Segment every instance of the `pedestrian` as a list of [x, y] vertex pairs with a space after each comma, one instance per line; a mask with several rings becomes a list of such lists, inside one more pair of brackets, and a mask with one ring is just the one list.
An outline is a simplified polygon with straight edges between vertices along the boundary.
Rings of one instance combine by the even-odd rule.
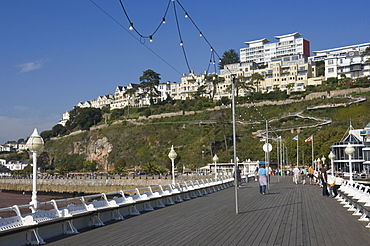
[[306, 171], [305, 166], [303, 166], [301, 170], [301, 180], [303, 185], [305, 185], [307, 176], [307, 169]]
[[339, 188], [343, 183], [343, 178], [340, 178], [342, 177], [338, 174], [336, 174], [336, 178], [335, 176], [333, 191], [334, 195], [335, 198], [338, 194], [338, 190]]
[[329, 196], [329, 193], [327, 187], [328, 182], [327, 169], [327, 165], [325, 164], [321, 170], [321, 177], [323, 192], [323, 196]]
[[308, 169], [308, 173], [309, 181], [310, 185], [314, 184], [314, 171], [311, 165]]
[[266, 193], [266, 188], [268, 180], [267, 177], [267, 172], [265, 168], [265, 166], [263, 163], [260, 167], [258, 172], [259, 180], [260, 194], [261, 194], [265, 195]]
[[298, 184], [299, 180], [299, 173], [300, 171], [297, 165], [293, 170], [293, 182], [296, 184]]

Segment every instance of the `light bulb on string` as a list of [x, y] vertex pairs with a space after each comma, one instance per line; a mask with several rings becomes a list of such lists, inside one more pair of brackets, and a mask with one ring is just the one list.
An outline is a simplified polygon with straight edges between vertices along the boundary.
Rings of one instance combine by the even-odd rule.
[[180, 41], [180, 46], [183, 46], [183, 41]]
[[166, 22], [165, 17], [162, 18], [162, 23], [165, 24]]
[[185, 18], [188, 18], [189, 17], [187, 11], [185, 14]]
[[133, 23], [131, 21], [129, 29], [131, 32], [134, 28], [133, 27]]
[[154, 42], [153, 41], [152, 35], [149, 36], [150, 42]]
[[200, 32], [199, 35], [201, 38], [203, 36], [202, 32]]

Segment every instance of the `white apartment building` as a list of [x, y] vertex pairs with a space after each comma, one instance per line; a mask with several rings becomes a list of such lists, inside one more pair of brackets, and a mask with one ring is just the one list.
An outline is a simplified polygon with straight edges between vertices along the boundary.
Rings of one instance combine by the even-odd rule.
[[[252, 73], [258, 73], [264, 76], [264, 80], [257, 85], [251, 85], [257, 91], [265, 93], [276, 90], [292, 92], [297, 91], [305, 91], [307, 86], [312, 85], [318, 85], [322, 83], [322, 78], [316, 78], [316, 70], [315, 63], [311, 61], [303, 54], [287, 56], [276, 58], [267, 63], [267, 66], [263, 68], [256, 67], [255, 63], [238, 63], [225, 65], [225, 68], [220, 71], [220, 77], [225, 78], [225, 82], [218, 84], [215, 100], [219, 100], [223, 97], [231, 97], [230, 92], [226, 89], [231, 85], [233, 73], [237, 77], [245, 77], [246, 82], [251, 81]], [[237, 93], [241, 96], [248, 96], [249, 91], [245, 89], [242, 89]]]
[[310, 59], [316, 61], [325, 60], [325, 79], [332, 78], [340, 78], [343, 76], [354, 79], [366, 76], [370, 76], [370, 63], [366, 61], [370, 58], [370, 54], [363, 57], [361, 55], [368, 46], [370, 46], [370, 43], [359, 44], [330, 49], [318, 51], [314, 51], [315, 56]]
[[210, 95], [209, 94], [212, 90], [212, 84], [210, 81], [206, 81], [207, 74], [205, 73], [196, 74], [192, 71], [191, 70], [189, 74], [183, 74], [181, 78], [181, 83], [176, 83], [171, 89], [171, 97], [176, 100], [185, 100], [188, 98], [194, 98], [194, 94], [197, 92], [199, 87], [202, 86], [206, 86], [205, 91], [206, 89], [206, 93], [200, 95], [205, 97]]
[[273, 59], [288, 55], [301, 54], [305, 55], [306, 57], [310, 57], [310, 43], [307, 39], [299, 38], [303, 35], [297, 32], [285, 35], [275, 36], [276, 40], [277, 38], [279, 42], [269, 43], [271, 41], [265, 38], [257, 40], [246, 42], [245, 43], [249, 47], [240, 49], [240, 60], [242, 63], [247, 62], [254, 62], [260, 64], [265, 64], [269, 62]]
[[158, 90], [160, 94], [159, 99], [162, 101], [166, 100], [169, 94], [170, 96], [171, 94], [171, 83], [172, 82], [168, 81], [165, 83], [159, 83], [158, 88]]
[[60, 119], [58, 124], [63, 125], [61, 126], [66, 126], [66, 124], [70, 117], [69, 111], [65, 111], [67, 112], [63, 113], [61, 121]]
[[28, 161], [10, 161], [3, 165], [6, 166], [9, 170], [13, 171], [16, 170], [22, 170], [27, 166], [29, 165], [32, 166], [34, 165]]

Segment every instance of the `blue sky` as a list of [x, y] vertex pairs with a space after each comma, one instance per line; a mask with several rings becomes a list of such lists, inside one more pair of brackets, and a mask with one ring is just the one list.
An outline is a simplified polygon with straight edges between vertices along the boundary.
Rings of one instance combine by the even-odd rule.
[[[131, 83], [138, 83], [143, 71], [151, 69], [161, 74], [161, 82], [172, 81], [180, 81], [181, 73], [189, 73], [183, 56], [175, 20], [173, 4], [169, 8], [166, 21], [154, 36], [152, 44], [146, 39], [145, 46], [138, 41], [133, 31], [128, 31], [129, 25], [118, 0], [93, 0], [105, 13], [88, 0], [39, 1], [18, 0], [14, 1], [0, 1], [0, 36], [0, 144], [21, 138], [27, 138], [36, 127], [40, 132], [51, 129], [61, 117], [63, 112], [70, 110], [80, 101], [95, 100], [98, 96], [113, 93], [117, 85], [125, 86]], [[347, 1], [341, 0], [313, 0], [309, 1], [295, 0], [272, 1], [204, 0], [196, 1], [180, 0], [180, 2], [218, 54], [222, 56], [224, 51], [246, 47], [244, 42], [263, 38], [276, 42], [274, 36], [298, 32], [311, 42], [311, 51], [332, 48], [361, 43], [370, 42], [370, 4], [368, 0]], [[182, 38], [191, 70], [200, 73], [207, 69], [211, 53], [208, 45], [192, 24], [189, 18], [184, 18], [184, 11], [176, 4]], [[149, 36], [162, 19], [168, 0], [122, 0], [128, 14], [135, 27], [145, 36]], [[147, 47], [154, 51], [157, 55], [153, 54]]]

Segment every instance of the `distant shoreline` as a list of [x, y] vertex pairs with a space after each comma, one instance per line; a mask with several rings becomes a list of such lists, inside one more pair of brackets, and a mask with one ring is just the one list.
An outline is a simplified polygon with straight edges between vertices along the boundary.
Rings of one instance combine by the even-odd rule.
[[[26, 205], [30, 203], [31, 199], [31, 192], [25, 192], [23, 195], [23, 192], [17, 191], [4, 191], [4, 190], [0, 192], [0, 208], [12, 207], [14, 205]], [[71, 197], [74, 195], [70, 194], [52, 194], [48, 195], [42, 194], [38, 194], [37, 198], [39, 202], [42, 202], [49, 201], [53, 199], [63, 199], [63, 197]]]

